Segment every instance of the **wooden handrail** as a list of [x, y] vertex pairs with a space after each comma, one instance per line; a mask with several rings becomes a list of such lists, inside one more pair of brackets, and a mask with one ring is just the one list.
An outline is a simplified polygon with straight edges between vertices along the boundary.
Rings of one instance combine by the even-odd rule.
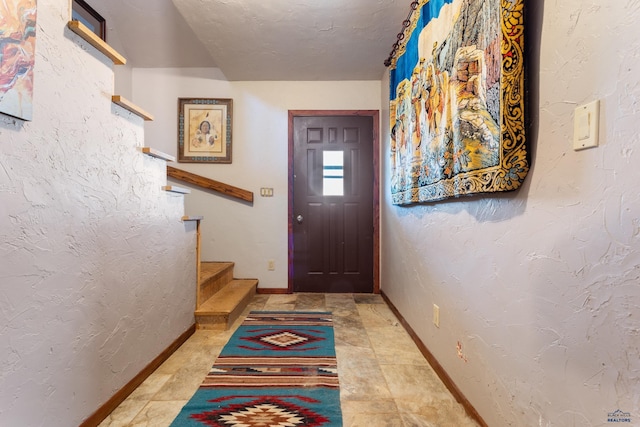
[[231, 197], [253, 203], [253, 192], [236, 187], [179, 169], [167, 165], [167, 176], [179, 180], [195, 185], [202, 188], [215, 191]]

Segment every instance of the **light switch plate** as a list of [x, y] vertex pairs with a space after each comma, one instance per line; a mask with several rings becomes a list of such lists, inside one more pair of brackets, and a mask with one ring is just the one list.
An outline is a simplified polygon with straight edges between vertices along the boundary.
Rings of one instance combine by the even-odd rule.
[[576, 107], [574, 115], [574, 127], [573, 148], [575, 151], [598, 146], [599, 120], [599, 99], [592, 102], [578, 107]]

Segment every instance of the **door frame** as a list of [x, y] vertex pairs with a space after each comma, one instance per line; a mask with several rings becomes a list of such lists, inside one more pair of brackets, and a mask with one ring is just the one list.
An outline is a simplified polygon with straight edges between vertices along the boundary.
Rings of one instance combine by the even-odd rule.
[[294, 171], [294, 131], [293, 127], [294, 117], [341, 116], [359, 116], [372, 117], [373, 125], [372, 139], [373, 149], [373, 255], [373, 294], [380, 294], [380, 222], [379, 191], [380, 163], [379, 110], [288, 110], [288, 233], [288, 293], [293, 293], [293, 259], [294, 255], [293, 236], [293, 223], [294, 209], [293, 205]]

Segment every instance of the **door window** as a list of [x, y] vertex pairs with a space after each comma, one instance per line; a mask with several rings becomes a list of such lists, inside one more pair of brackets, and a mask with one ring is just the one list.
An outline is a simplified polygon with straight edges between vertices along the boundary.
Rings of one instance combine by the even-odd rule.
[[323, 196], [344, 196], [344, 151], [323, 151]]

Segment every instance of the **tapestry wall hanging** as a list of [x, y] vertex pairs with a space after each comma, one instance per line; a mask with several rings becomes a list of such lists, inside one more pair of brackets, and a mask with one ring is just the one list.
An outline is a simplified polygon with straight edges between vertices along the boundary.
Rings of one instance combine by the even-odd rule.
[[521, 185], [529, 169], [524, 132], [524, 82], [523, 51], [524, 45], [523, 0], [419, 0], [412, 4], [412, 11], [387, 63], [390, 67], [391, 187], [393, 203], [399, 205], [435, 201], [462, 195], [515, 190]]
[[36, 25], [37, 10], [36, 5], [36, 0], [6, 0], [0, 2], [0, 112], [12, 116], [28, 121], [32, 119], [33, 77], [33, 71], [35, 59]]

